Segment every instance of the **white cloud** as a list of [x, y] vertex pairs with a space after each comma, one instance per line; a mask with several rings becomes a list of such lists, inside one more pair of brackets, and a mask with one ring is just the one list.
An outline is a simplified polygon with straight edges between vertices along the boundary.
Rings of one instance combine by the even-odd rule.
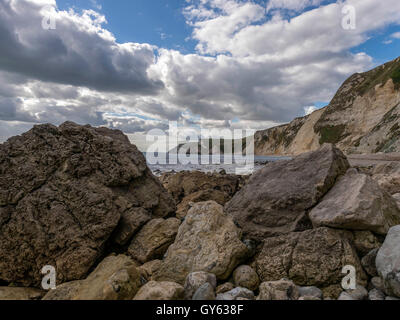
[[91, 3], [93, 7], [97, 9], [97, 10], [101, 10], [102, 9], [102, 5], [97, 2], [97, 0], [90, 0]]
[[393, 33], [391, 36], [391, 37], [396, 39], [400, 39], [400, 32], [395, 32], [397, 33]]
[[[155, 47], [150, 44], [118, 43], [113, 35], [107, 30], [106, 17], [94, 11], [85, 11], [81, 14], [73, 11], [56, 11], [57, 30], [42, 30], [41, 25], [42, 16], [40, 10], [43, 5], [56, 5], [54, 0], [1, 0], [0, 5], [0, 40], [8, 46], [0, 46], [0, 119], [5, 123], [34, 123], [49, 122], [57, 124], [66, 120], [97, 125], [105, 124], [130, 132], [146, 130], [156, 127], [164, 128], [169, 120], [179, 120], [184, 125], [261, 129], [288, 121], [311, 110], [303, 107], [312, 105], [316, 101], [328, 101], [343, 81], [352, 73], [364, 71], [373, 66], [373, 59], [365, 53], [351, 54], [350, 49], [368, 40], [370, 32], [400, 21], [400, 1], [388, 0], [384, 3], [374, 0], [351, 0], [325, 5], [323, 1], [269, 1], [270, 15], [267, 19], [265, 7], [253, 2], [238, 0], [204, 0], [188, 1], [184, 13], [188, 23], [193, 27], [193, 37], [198, 43], [196, 53], [190, 54]], [[354, 5], [357, 13], [357, 30], [345, 30], [341, 28], [342, 10], [344, 4]], [[298, 11], [288, 19], [283, 13], [286, 10]], [[302, 8], [316, 6], [313, 10], [301, 13]], [[8, 133], [18, 127], [9, 125]]]
[[104, 16], [92, 10], [85, 10], [80, 14], [73, 11], [53, 11], [52, 16], [56, 22], [56, 30], [46, 30], [42, 28], [42, 21], [47, 11], [41, 10], [49, 5], [55, 5], [55, 1], [45, 0], [1, 0], [0, 5], [0, 42], [8, 44], [0, 46], [0, 69], [17, 72], [28, 77], [44, 81], [88, 87], [102, 91], [124, 91], [142, 94], [153, 94], [162, 88], [162, 83], [150, 80], [147, 76], [147, 69], [154, 61], [154, 47], [148, 44], [127, 43], [121, 44], [117, 43], [114, 36], [104, 26], [106, 20]]

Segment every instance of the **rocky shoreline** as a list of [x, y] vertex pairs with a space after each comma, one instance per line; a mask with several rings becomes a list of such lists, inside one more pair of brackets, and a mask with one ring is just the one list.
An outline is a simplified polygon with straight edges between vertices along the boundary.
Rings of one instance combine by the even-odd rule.
[[[82, 126], [67, 122], [60, 126], [41, 125], [0, 145], [0, 300], [296, 300], [399, 300], [400, 293], [400, 162], [396, 161], [365, 167], [352, 167], [345, 155], [332, 144], [325, 144], [319, 149], [288, 160], [269, 163], [251, 176], [239, 176], [223, 173], [204, 173], [196, 171], [163, 174], [158, 178], [151, 173], [143, 156], [120, 131]], [[56, 290], [42, 290], [43, 275], [41, 271], [44, 266], [53, 266], [56, 272]], [[346, 276], [342, 268], [353, 267], [356, 289], [343, 289], [343, 280]]]

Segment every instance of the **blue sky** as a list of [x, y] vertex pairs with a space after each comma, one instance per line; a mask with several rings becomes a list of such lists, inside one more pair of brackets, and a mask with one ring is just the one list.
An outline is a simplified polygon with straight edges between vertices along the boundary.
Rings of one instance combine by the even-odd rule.
[[[120, 129], [127, 133], [146, 132], [154, 128], [164, 129], [168, 121], [176, 121], [184, 126], [262, 129], [287, 122], [308, 112], [326, 105], [344, 81], [355, 72], [363, 72], [400, 56], [400, 0], [394, 0], [196, 0], [20, 0], [9, 6], [10, 0], [2, 0], [0, 4], [0, 40], [8, 46], [0, 46], [0, 137], [6, 137], [26, 129], [37, 123], [52, 123], [57, 125], [68, 120], [83, 124], [104, 125]], [[356, 29], [346, 31], [341, 25], [344, 6], [354, 7], [356, 14]], [[43, 28], [44, 17], [56, 20], [56, 28], [51, 30]], [[103, 16], [108, 23], [101, 23]]]
[[78, 10], [87, 9], [92, 9], [100, 12], [104, 14], [108, 22], [107, 27], [116, 37], [119, 43], [128, 42], [149, 43], [164, 48], [180, 50], [184, 52], [193, 52], [196, 42], [190, 39], [192, 28], [188, 26], [182, 12], [185, 5], [185, 0], [119, 0], [115, 1], [107, 0], [98, 0], [95, 2], [88, 0], [57, 0], [60, 9], [67, 9], [72, 7]]
[[[370, 34], [370, 39], [364, 43], [352, 49], [352, 52], [365, 52], [374, 58], [376, 64], [382, 64], [389, 61], [394, 59], [400, 56], [400, 39], [394, 39], [390, 36], [393, 34], [400, 31], [400, 27], [397, 25], [391, 25], [387, 27], [380, 30], [375, 31]], [[393, 41], [390, 43], [386, 45], [385, 41]]]
[[[106, 28], [114, 34], [119, 42], [133, 42], [154, 44], [159, 47], [178, 50], [187, 53], [194, 53], [197, 42], [191, 39], [192, 27], [188, 25], [182, 12], [187, 4], [185, 0], [119, 0], [115, 1], [109, 0], [56, 0], [59, 8], [65, 10], [72, 8], [76, 10], [91, 9], [98, 11], [104, 14], [108, 22]], [[395, 41], [389, 36], [400, 31], [399, 25], [390, 25], [382, 29], [370, 33], [370, 40], [352, 49], [353, 53], [365, 52], [374, 58], [376, 64], [380, 64], [392, 60], [400, 55], [400, 40]], [[335, 3], [335, 0], [325, 0], [323, 4]], [[267, 0], [259, 0], [255, 3], [265, 4]], [[302, 12], [313, 9], [315, 7], [306, 7]], [[385, 44], [384, 41], [392, 40], [392, 44]], [[286, 11], [287, 16], [292, 16]]]

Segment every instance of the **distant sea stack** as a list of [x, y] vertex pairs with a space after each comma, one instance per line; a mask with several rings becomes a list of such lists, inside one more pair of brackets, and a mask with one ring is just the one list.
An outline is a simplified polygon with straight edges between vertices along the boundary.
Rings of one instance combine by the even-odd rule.
[[400, 143], [399, 139], [400, 133], [400, 57], [368, 72], [354, 74], [344, 82], [328, 106], [302, 118], [298, 118], [287, 124], [257, 132], [255, 136], [255, 155], [297, 155], [305, 152], [317, 150], [323, 143], [333, 143], [347, 154], [400, 152]]

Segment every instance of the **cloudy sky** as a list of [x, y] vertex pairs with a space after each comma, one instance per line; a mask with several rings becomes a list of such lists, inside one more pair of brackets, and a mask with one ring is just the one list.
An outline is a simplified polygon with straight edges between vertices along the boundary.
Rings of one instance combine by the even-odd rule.
[[[59, 124], [69, 119], [81, 124], [104, 125], [120, 129], [127, 133], [144, 132], [154, 128], [166, 129], [169, 121], [178, 121], [182, 126], [223, 127], [260, 129], [283, 123], [327, 104], [342, 82], [353, 73], [365, 71], [400, 55], [400, 0], [349, 0], [345, 1], [313, 0], [96, 0], [0, 0], [0, 141], [30, 129], [34, 124], [47, 123]], [[349, 5], [356, 10], [355, 29], [343, 28], [343, 21], [348, 22], [344, 7]]]

